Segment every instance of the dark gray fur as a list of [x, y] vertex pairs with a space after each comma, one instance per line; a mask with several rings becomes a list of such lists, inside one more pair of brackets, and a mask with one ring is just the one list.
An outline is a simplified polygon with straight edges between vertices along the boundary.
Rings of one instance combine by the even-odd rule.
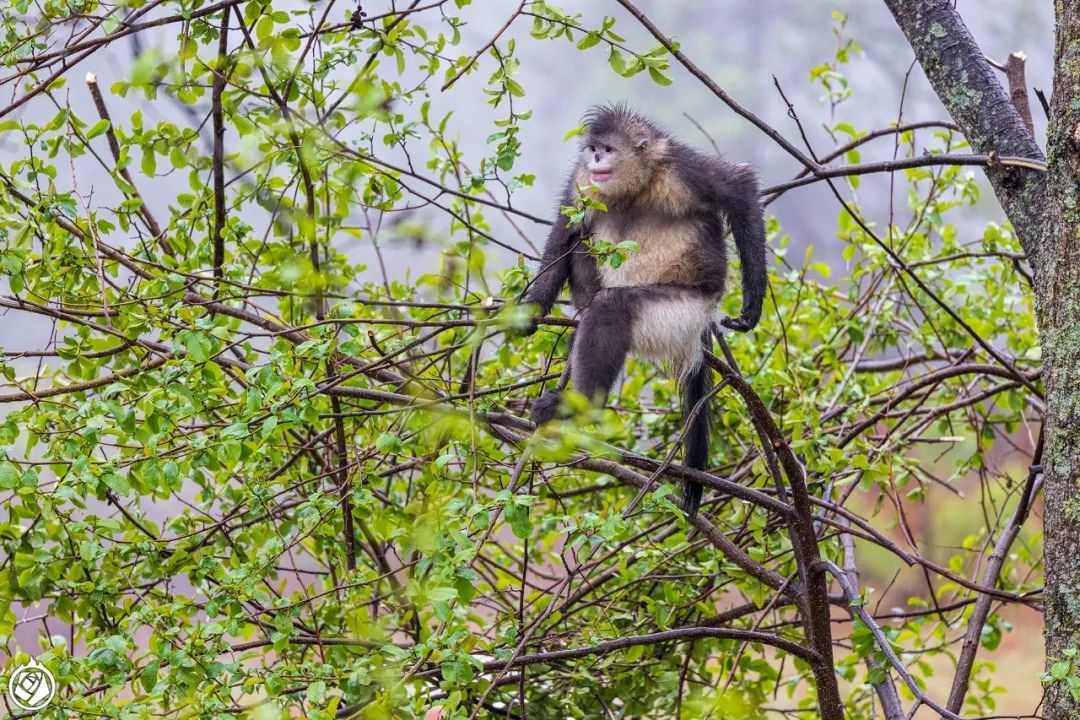
[[[581, 312], [572, 355], [572, 375], [575, 389], [603, 405], [629, 353], [634, 325], [648, 303], [679, 297], [704, 297], [716, 302], [724, 292], [726, 268], [725, 224], [731, 230], [742, 267], [743, 308], [739, 317], [721, 320], [726, 327], [744, 332], [755, 327], [760, 317], [767, 284], [764, 218], [756, 172], [748, 166], [730, 163], [718, 156], [703, 154], [669, 136], [647, 120], [624, 107], [595, 108], [586, 116], [583, 147], [600, 138], [625, 135], [630, 141], [645, 135], [651, 142], [630, 152], [648, 153], [658, 140], [663, 140], [664, 153], [655, 159], [642, 154], [641, 162], [655, 163], [658, 171], [673, 173], [689, 193], [678, 217], [692, 217], [693, 276], [681, 283], [604, 287], [597, 263], [582, 239], [590, 235], [590, 225], [570, 227], [560, 213], [549, 234], [539, 270], [522, 301], [536, 305], [540, 315], [548, 314], [564, 284], [569, 281], [572, 302]], [[670, 216], [670, 208], [659, 208], [639, 194], [605, 200], [608, 208], [605, 220], [618, 228], [641, 227], [642, 222]], [[702, 411], [684, 438], [684, 462], [689, 468], [706, 469], [708, 461], [708, 412]], [[711, 383], [710, 370], [704, 365], [692, 369], [681, 381], [684, 416], [688, 416], [700, 399], [707, 395]], [[553, 418], [558, 408], [558, 394], [546, 392], [534, 406], [534, 419], [540, 424]], [[684, 508], [692, 516], [696, 511], [703, 493], [700, 484], [686, 483]], [[564, 188], [560, 205], [573, 205], [579, 193], [574, 181], [582, 162], [580, 158]], [[711, 348], [707, 335], [701, 341]]]

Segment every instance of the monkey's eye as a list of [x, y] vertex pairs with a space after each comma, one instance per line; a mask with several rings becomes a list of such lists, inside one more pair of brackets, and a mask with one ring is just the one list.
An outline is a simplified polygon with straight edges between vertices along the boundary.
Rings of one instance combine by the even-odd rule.
[[606, 145], [605, 150], [607, 153], [611, 153], [613, 152], [613, 148], [611, 146], [607, 146]]
[[588, 145], [587, 144], [586, 149], [591, 153], [595, 152], [595, 147], [592, 145]]

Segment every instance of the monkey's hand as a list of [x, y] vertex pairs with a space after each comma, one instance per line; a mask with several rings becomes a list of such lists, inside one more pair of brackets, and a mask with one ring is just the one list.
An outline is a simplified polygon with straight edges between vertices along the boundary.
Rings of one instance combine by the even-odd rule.
[[741, 317], [737, 318], [727, 317], [720, 321], [723, 326], [729, 329], [740, 332], [746, 332], [752, 329], [754, 325], [750, 323], [747, 319]]

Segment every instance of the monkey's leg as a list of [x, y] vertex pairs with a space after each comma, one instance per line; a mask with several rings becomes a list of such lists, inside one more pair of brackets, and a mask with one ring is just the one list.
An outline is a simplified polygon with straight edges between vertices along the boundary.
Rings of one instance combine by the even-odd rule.
[[633, 325], [638, 303], [633, 288], [607, 288], [598, 292], [584, 312], [576, 334], [572, 356], [572, 378], [574, 389], [589, 398], [599, 406], [603, 405], [623, 366], [631, 346]]
[[[709, 452], [709, 423], [708, 400], [711, 387], [711, 369], [704, 363], [703, 353], [712, 346], [707, 332], [716, 314], [716, 296], [690, 288], [674, 286], [637, 287], [632, 348], [635, 354], [657, 361], [670, 363], [679, 378], [682, 398], [684, 424], [683, 449], [684, 463], [689, 468], [703, 470], [707, 468]], [[703, 488], [699, 483], [687, 479], [684, 484], [684, 509], [692, 519], [701, 503]]]
[[557, 413], [562, 394], [569, 380], [573, 365], [573, 350], [576, 333], [572, 333], [568, 340], [568, 357], [564, 369], [554, 390], [544, 390], [532, 405], [531, 418], [534, 424], [538, 427], [554, 419]]

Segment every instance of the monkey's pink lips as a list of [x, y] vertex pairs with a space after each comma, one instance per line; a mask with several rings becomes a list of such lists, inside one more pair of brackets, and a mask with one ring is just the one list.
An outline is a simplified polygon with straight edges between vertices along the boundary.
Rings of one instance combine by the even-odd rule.
[[607, 171], [593, 171], [590, 173], [592, 182], [605, 182], [609, 180], [613, 177], [614, 172], [609, 170]]

